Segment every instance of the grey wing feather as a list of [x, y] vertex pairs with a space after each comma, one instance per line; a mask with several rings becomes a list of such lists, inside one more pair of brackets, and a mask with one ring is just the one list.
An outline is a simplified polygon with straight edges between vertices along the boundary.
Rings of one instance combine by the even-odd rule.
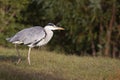
[[9, 41], [12, 42], [19, 41], [25, 44], [31, 44], [37, 42], [45, 37], [46, 34], [45, 33], [44, 28], [36, 26], [37, 27], [33, 27], [25, 29], [24, 29], [19, 32], [14, 36], [12, 38], [11, 37]]

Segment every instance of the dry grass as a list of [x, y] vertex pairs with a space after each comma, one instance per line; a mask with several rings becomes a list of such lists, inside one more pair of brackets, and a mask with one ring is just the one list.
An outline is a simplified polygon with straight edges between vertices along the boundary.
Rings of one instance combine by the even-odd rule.
[[15, 63], [17, 59], [16, 52], [14, 49], [9, 49], [0, 47], [0, 80], [120, 80], [120, 60], [108, 58], [98, 57], [95, 58], [91, 57], [81, 57], [73, 55], [70, 55], [58, 54], [55, 52], [50, 52], [43, 50], [37, 50], [33, 49], [31, 53], [31, 61], [32, 65], [30, 66], [28, 65], [26, 55], [27, 57], [27, 50], [21, 50], [22, 59], [23, 59], [21, 63], [17, 65], [15, 65]]

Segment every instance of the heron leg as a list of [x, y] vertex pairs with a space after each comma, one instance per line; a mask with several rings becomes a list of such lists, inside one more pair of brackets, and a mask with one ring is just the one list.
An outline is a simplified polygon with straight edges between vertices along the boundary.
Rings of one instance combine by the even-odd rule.
[[31, 65], [30, 58], [31, 47], [29, 47], [28, 56], [28, 61], [29, 65]]
[[21, 60], [20, 52], [19, 51], [17, 47], [17, 44], [15, 44], [15, 47], [19, 58], [17, 62], [17, 64], [19, 64]]

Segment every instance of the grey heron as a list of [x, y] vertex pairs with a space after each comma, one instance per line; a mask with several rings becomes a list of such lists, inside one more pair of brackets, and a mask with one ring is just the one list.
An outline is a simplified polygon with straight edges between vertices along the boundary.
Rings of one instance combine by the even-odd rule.
[[[46, 44], [50, 41], [53, 36], [53, 30], [64, 30], [64, 28], [60, 27], [58, 27], [52, 23], [48, 23], [44, 28], [40, 26], [36, 26], [29, 28], [24, 29], [20, 31], [13, 36], [7, 39], [10, 43], [11, 42], [16, 45], [19, 44], [23, 44], [28, 46], [29, 48], [28, 53], [28, 57], [27, 57], [29, 65], [31, 64], [30, 60], [30, 56], [31, 48], [35, 47], [36, 46], [42, 46]], [[19, 63], [21, 60], [20, 54], [17, 48], [16, 46], [16, 48], [19, 58], [17, 63]]]

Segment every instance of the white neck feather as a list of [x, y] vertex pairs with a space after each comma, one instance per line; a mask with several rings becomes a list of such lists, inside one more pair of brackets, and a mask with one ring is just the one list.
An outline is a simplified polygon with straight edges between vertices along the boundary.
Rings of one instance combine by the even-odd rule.
[[46, 33], [46, 37], [45, 40], [47, 44], [53, 36], [53, 31], [49, 29], [45, 29]]

